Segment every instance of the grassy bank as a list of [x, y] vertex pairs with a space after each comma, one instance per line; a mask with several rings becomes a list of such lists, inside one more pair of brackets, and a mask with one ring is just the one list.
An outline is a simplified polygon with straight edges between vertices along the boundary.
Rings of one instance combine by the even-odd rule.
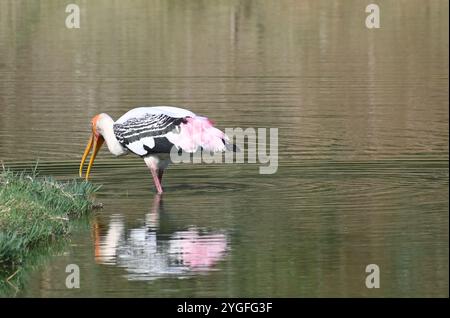
[[78, 218], [92, 209], [93, 205], [91, 195], [96, 189], [92, 184], [85, 182], [72, 181], [68, 182], [59, 182], [50, 178], [39, 178], [35, 174], [15, 173], [3, 170], [0, 174], [0, 265], [15, 264], [21, 263], [34, 247], [43, 242], [51, 240], [69, 233], [69, 219]]

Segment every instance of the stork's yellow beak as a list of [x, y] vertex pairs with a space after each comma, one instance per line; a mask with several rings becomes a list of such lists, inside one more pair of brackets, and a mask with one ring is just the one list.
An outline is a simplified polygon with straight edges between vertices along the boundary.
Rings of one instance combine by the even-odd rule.
[[85, 179], [88, 180], [91, 168], [98, 152], [104, 142], [104, 138], [100, 135], [93, 132], [90, 138], [83, 155], [81, 161], [79, 169], [79, 176], [82, 177], [83, 166], [90, 151], [93, 147], [93, 151], [87, 168]]

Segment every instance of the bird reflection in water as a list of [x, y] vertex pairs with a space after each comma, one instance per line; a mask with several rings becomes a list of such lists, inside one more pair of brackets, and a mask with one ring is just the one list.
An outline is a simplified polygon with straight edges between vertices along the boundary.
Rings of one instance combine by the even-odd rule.
[[210, 271], [218, 261], [224, 258], [228, 248], [228, 241], [226, 233], [222, 231], [211, 232], [201, 228], [193, 227], [170, 233], [160, 233], [159, 224], [159, 217], [162, 209], [161, 204], [161, 196], [157, 194], [154, 200], [151, 212], [146, 215], [144, 226], [126, 231], [122, 215], [112, 215], [105, 235], [100, 235], [100, 227], [98, 221], [94, 226], [95, 248], [95, 261], [100, 264], [113, 265], [125, 268], [128, 273], [127, 278], [131, 280], [150, 280], [162, 277], [184, 277], [198, 273]]

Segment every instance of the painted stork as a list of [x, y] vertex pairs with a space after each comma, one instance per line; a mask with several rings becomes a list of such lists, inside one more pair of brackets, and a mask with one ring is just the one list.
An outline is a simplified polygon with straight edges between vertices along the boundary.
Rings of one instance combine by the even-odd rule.
[[230, 143], [228, 137], [221, 131], [213, 126], [212, 121], [205, 117], [198, 116], [188, 110], [180, 108], [167, 106], [159, 106], [155, 107], [141, 107], [130, 110], [115, 122], [108, 114], [102, 113], [93, 117], [91, 122], [92, 128], [92, 133], [81, 160], [79, 172], [81, 178], [84, 164], [89, 153], [93, 149], [88, 165], [85, 178], [88, 180], [91, 168], [98, 152], [105, 141], [109, 150], [114, 156], [120, 156], [131, 152], [143, 158], [152, 175], [157, 192], [162, 194], [163, 190], [161, 183], [164, 171], [170, 162], [170, 153], [173, 146], [178, 151], [184, 151], [192, 154], [198, 150], [213, 152], [220, 152], [228, 150], [236, 151], [236, 146]]

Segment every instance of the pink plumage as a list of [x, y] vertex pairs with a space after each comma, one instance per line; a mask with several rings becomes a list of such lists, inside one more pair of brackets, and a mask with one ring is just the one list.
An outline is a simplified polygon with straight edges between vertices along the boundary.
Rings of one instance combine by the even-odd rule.
[[221, 131], [213, 126], [212, 121], [205, 117], [196, 116], [186, 118], [186, 122], [181, 124], [179, 134], [174, 134], [170, 136], [170, 141], [183, 150], [187, 152], [196, 152], [200, 147], [207, 151], [217, 152], [226, 150], [226, 144], [228, 141], [228, 137]]

